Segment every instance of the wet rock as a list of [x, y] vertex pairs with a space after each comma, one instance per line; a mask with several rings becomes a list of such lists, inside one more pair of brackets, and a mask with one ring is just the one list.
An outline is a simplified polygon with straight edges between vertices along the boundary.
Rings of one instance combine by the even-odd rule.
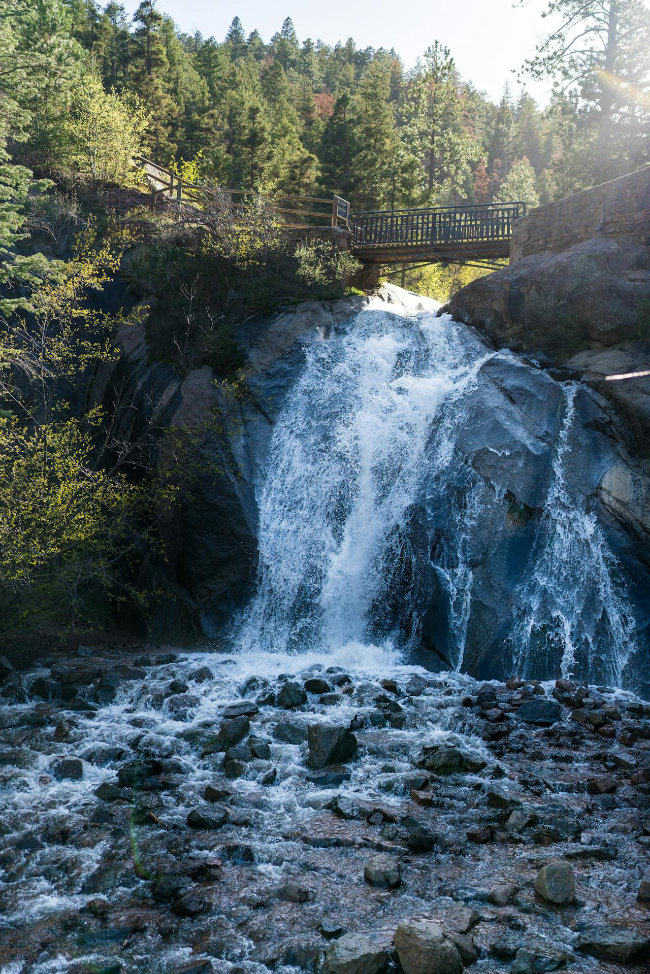
[[297, 968], [301, 970], [316, 974], [320, 969], [322, 957], [322, 948], [321, 943], [297, 942], [286, 945], [282, 957], [282, 961], [284, 965]]
[[226, 785], [214, 784], [209, 784], [205, 787], [204, 794], [204, 799], [209, 802], [219, 802], [230, 799], [233, 795], [232, 787]]
[[131, 823], [135, 825], [142, 825], [155, 823], [157, 819], [157, 813], [163, 806], [162, 798], [156, 793], [147, 792], [139, 795], [131, 810]]
[[301, 685], [291, 681], [284, 684], [277, 695], [277, 706], [283, 709], [292, 709], [301, 706], [307, 702], [307, 695]]
[[63, 758], [56, 762], [53, 769], [55, 776], [61, 779], [74, 780], [81, 780], [83, 777], [83, 762], [77, 758]]
[[229, 843], [223, 847], [221, 853], [222, 857], [234, 863], [243, 864], [255, 863], [255, 856], [253, 848], [249, 845], [238, 843]]
[[95, 897], [87, 902], [82, 908], [80, 912], [84, 912], [89, 913], [97, 917], [102, 918], [106, 917], [110, 911], [110, 903], [102, 897]]
[[521, 833], [527, 828], [535, 823], [536, 819], [535, 815], [523, 809], [513, 809], [506, 822], [507, 828], [516, 833]]
[[190, 891], [172, 902], [171, 907], [172, 912], [182, 917], [195, 917], [207, 911], [210, 905], [208, 900], [198, 892]]
[[230, 719], [243, 716], [252, 717], [256, 715], [259, 709], [256, 703], [252, 701], [244, 700], [227, 705], [222, 712], [223, 717]]
[[310, 678], [305, 681], [304, 686], [305, 691], [317, 695], [327, 694], [332, 691], [332, 685], [326, 681], [320, 678]]
[[421, 853], [426, 853], [432, 851], [435, 846], [440, 843], [441, 839], [438, 835], [416, 821], [409, 818], [401, 822], [404, 829], [404, 841], [406, 845], [412, 852]]
[[278, 889], [278, 898], [286, 902], [297, 903], [302, 904], [311, 901], [313, 898], [311, 891], [294, 883], [288, 883]]
[[425, 746], [416, 762], [417, 766], [426, 770], [432, 771], [440, 775], [445, 775], [460, 772], [476, 772], [482, 770], [487, 762], [477, 753], [449, 743], [436, 745]]
[[158, 878], [151, 883], [151, 894], [154, 900], [158, 903], [169, 903], [180, 898], [186, 892], [191, 888], [192, 884], [190, 877], [184, 874], [179, 874], [173, 873]]
[[471, 937], [445, 928], [444, 932], [445, 936], [457, 949], [464, 966], [469, 966], [475, 963], [479, 958], [479, 953]]
[[525, 723], [537, 726], [550, 726], [558, 722], [562, 717], [562, 708], [557, 702], [550, 700], [538, 698], [524, 702], [517, 712], [517, 717]]
[[281, 721], [275, 727], [273, 731], [273, 738], [284, 743], [298, 745], [307, 740], [308, 736], [307, 728], [302, 724], [291, 721]]
[[383, 974], [387, 967], [388, 955], [386, 951], [368, 938], [358, 933], [348, 933], [335, 941], [327, 950], [325, 955], [324, 974]]
[[261, 784], [264, 786], [270, 786], [274, 784], [277, 778], [277, 768], [273, 768], [262, 777]]
[[207, 959], [195, 959], [174, 967], [170, 970], [170, 974], [209, 974], [215, 970], [211, 960]]
[[650, 954], [650, 940], [635, 931], [622, 927], [600, 926], [581, 933], [577, 942], [577, 948], [580, 952], [601, 960], [623, 963], [635, 963], [645, 960]]
[[460, 974], [463, 970], [463, 963], [457, 948], [450, 940], [445, 937], [442, 928], [432, 920], [411, 920], [398, 926], [394, 936], [394, 942], [404, 974], [430, 974], [434, 971], [438, 974]]
[[255, 737], [250, 737], [247, 742], [248, 747], [253, 757], [262, 760], [270, 760], [271, 756], [271, 750], [269, 744], [261, 738]]
[[331, 764], [341, 764], [355, 756], [357, 749], [357, 740], [355, 736], [347, 727], [330, 724], [313, 724], [308, 726], [308, 741], [309, 747], [308, 766], [313, 769], [319, 769]]
[[367, 862], [364, 867], [364, 879], [370, 885], [377, 888], [395, 889], [401, 884], [401, 872], [399, 863], [388, 857], [375, 857]]
[[236, 761], [246, 763], [253, 760], [253, 754], [251, 748], [245, 744], [240, 744], [230, 748], [225, 752], [224, 759], [224, 763], [231, 761]]
[[461, 903], [455, 903], [445, 911], [444, 918], [444, 927], [462, 934], [467, 934], [480, 920], [480, 916], [476, 910]]
[[215, 830], [221, 828], [228, 820], [228, 812], [226, 807], [213, 805], [208, 811], [203, 811], [199, 809], [194, 809], [190, 811], [187, 817], [187, 825], [191, 828], [205, 830]]
[[502, 883], [489, 890], [488, 897], [488, 902], [495, 906], [502, 907], [506, 906], [518, 892], [519, 888], [516, 884], [510, 883]]
[[587, 789], [590, 794], [594, 795], [611, 794], [617, 789], [617, 783], [615, 779], [610, 776], [600, 776], [598, 777], [587, 779]]
[[650, 903], [650, 869], [646, 869], [642, 877], [637, 896], [637, 901], [644, 903]]
[[511, 969], [511, 974], [543, 974], [543, 972], [552, 972], [564, 967], [570, 955], [562, 951], [556, 951], [546, 945], [542, 946], [523, 946], [517, 950]]
[[243, 715], [225, 719], [221, 723], [218, 733], [204, 744], [202, 751], [202, 756], [207, 756], [214, 753], [224, 752], [240, 743], [249, 732], [250, 728], [250, 723], [249, 718]]
[[189, 688], [188, 684], [181, 680], [176, 679], [171, 681], [165, 692], [165, 696], [182, 695], [188, 692]]
[[573, 870], [569, 863], [562, 860], [554, 860], [543, 867], [538, 874], [535, 883], [535, 889], [539, 896], [551, 904], [559, 906], [565, 906], [574, 902], [575, 892]]
[[204, 683], [214, 681], [214, 675], [208, 666], [203, 666], [189, 674], [189, 679], [197, 683]]
[[307, 776], [307, 780], [321, 788], [336, 788], [350, 780], [351, 772], [346, 769], [327, 769], [329, 770], [314, 773]]
[[226, 777], [230, 779], [236, 779], [243, 776], [246, 771], [246, 764], [244, 761], [237, 759], [227, 759], [224, 763], [224, 772]]

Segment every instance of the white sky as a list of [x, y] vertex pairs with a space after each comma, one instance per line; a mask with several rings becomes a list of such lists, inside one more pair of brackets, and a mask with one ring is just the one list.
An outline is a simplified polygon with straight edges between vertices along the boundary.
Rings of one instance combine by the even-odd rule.
[[[533, 51], [547, 24], [540, 16], [547, 0], [527, 0], [524, 8], [514, 5], [512, 0], [404, 0], [400, 3], [393, 0], [336, 0], [308, 4], [299, 0], [218, 0], [158, 0], [158, 10], [168, 14], [185, 33], [199, 30], [206, 38], [212, 35], [222, 41], [233, 18], [239, 15], [246, 34], [257, 28], [266, 42], [279, 29], [285, 17], [291, 16], [300, 41], [310, 37], [332, 44], [352, 36], [358, 47], [394, 48], [409, 68], [436, 39], [449, 47], [462, 76], [498, 101], [505, 82], [510, 81], [514, 93], [519, 89], [513, 73]], [[548, 100], [551, 85], [527, 85], [530, 91], [542, 104]], [[130, 14], [137, 8], [139, 0], [121, 0]]]

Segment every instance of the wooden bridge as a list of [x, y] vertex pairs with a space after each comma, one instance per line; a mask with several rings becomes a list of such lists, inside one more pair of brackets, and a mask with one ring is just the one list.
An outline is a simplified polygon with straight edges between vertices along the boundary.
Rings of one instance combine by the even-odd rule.
[[[320, 226], [350, 230], [350, 249], [363, 265], [419, 264], [437, 262], [490, 264], [496, 260], [509, 257], [512, 232], [515, 221], [526, 214], [526, 204], [521, 202], [373, 211], [352, 213], [350, 203], [338, 196], [326, 198], [284, 195], [272, 201], [270, 207], [288, 230], [303, 230]], [[201, 208], [226, 199], [235, 211], [246, 205], [246, 199], [253, 195], [251, 191], [205, 186], [181, 179], [169, 170], [147, 159], [141, 158], [136, 161], [143, 167], [151, 192], [151, 205], [155, 208], [158, 199]]]

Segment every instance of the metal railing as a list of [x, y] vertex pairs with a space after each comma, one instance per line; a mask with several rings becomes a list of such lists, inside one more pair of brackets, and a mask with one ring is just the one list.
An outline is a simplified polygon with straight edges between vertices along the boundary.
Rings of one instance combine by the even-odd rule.
[[364, 249], [371, 248], [421, 249], [438, 245], [482, 243], [510, 240], [513, 222], [526, 214], [527, 206], [523, 201], [504, 204], [485, 204], [385, 211], [369, 211], [356, 213], [350, 218], [354, 249]]

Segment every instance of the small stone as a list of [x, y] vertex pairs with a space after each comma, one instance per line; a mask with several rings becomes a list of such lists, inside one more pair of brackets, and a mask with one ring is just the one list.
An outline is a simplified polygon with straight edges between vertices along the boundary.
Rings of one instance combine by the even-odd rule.
[[543, 867], [538, 874], [535, 884], [535, 890], [545, 901], [558, 906], [567, 906], [575, 901], [575, 892], [573, 870], [569, 863], [562, 860], [554, 860]]
[[58, 742], [65, 740], [69, 737], [72, 729], [70, 724], [62, 720], [57, 723], [54, 732], [54, 739]]
[[498, 885], [490, 890], [488, 894], [488, 901], [493, 905], [500, 907], [506, 906], [520, 889], [516, 884], [508, 883]]
[[463, 963], [457, 948], [450, 940], [445, 937], [442, 928], [432, 920], [411, 920], [398, 926], [394, 936], [394, 942], [404, 974], [459, 974], [463, 971]]
[[386, 969], [388, 961], [388, 955], [386, 951], [368, 938], [358, 933], [348, 933], [335, 941], [326, 951], [324, 969], [325, 974], [382, 974]]
[[388, 857], [377, 857], [370, 860], [365, 864], [364, 871], [364, 879], [370, 885], [377, 888], [385, 888], [390, 889], [397, 888], [401, 883], [401, 871], [398, 863]]
[[313, 894], [308, 890], [294, 883], [287, 883], [278, 890], [278, 897], [283, 901], [302, 904], [313, 900]]
[[462, 772], [474, 772], [482, 770], [485, 766], [486, 762], [481, 756], [474, 752], [466, 750], [452, 744], [444, 744], [424, 747], [422, 752], [417, 761], [417, 766], [441, 775]]
[[580, 952], [601, 960], [622, 963], [635, 963], [646, 959], [650, 954], [650, 940], [633, 930], [622, 927], [603, 926], [582, 933], [578, 939], [577, 948]]
[[107, 916], [110, 911], [110, 903], [102, 897], [95, 897], [87, 902], [82, 909], [83, 912], [91, 913], [91, 914], [100, 918]]
[[227, 705], [223, 710], [222, 714], [224, 718], [230, 719], [243, 716], [252, 717], [258, 713], [258, 707], [256, 703], [248, 700], [243, 700]]
[[198, 809], [194, 809], [187, 815], [187, 824], [190, 828], [206, 830], [216, 830], [225, 824], [228, 819], [228, 812], [225, 807], [212, 806], [208, 812], [203, 812]]

